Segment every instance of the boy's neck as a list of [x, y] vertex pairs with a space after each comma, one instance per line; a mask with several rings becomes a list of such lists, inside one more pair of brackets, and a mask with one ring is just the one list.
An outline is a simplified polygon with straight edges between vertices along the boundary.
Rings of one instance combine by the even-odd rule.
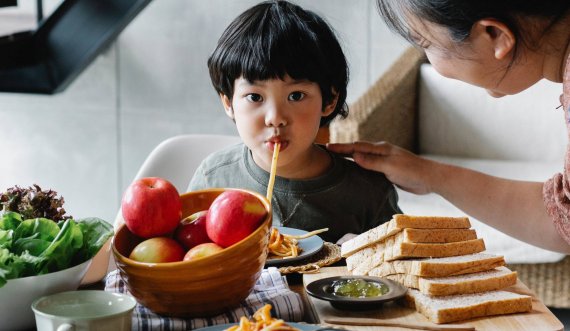
[[[314, 143], [305, 155], [295, 159], [295, 162], [277, 168], [277, 175], [282, 178], [302, 180], [303, 179], [309, 179], [318, 177], [326, 173], [330, 168], [332, 164], [332, 157], [326, 150]], [[255, 160], [255, 157], [253, 160], [257, 165], [261, 167]], [[269, 171], [267, 168], [263, 170]]]

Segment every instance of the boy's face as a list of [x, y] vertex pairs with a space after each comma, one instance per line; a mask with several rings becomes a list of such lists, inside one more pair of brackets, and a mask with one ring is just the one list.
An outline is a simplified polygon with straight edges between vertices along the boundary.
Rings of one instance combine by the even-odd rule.
[[222, 102], [228, 116], [235, 121], [240, 136], [244, 142], [251, 150], [255, 162], [266, 171], [270, 170], [273, 151], [276, 141], [281, 144], [278, 162], [280, 173], [294, 173], [300, 167], [307, 166], [306, 162], [311, 160], [315, 149], [313, 143], [319, 128], [321, 118], [331, 114], [334, 109], [334, 102], [323, 110], [322, 103], [322, 96], [318, 84], [307, 80], [297, 81], [287, 76], [283, 80], [275, 79], [251, 82], [241, 77], [234, 81], [234, 95], [232, 100], [222, 95]]

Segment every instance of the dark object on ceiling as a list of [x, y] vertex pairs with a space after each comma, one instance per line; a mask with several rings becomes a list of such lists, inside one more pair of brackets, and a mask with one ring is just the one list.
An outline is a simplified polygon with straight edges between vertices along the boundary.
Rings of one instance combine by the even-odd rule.
[[21, 32], [0, 38], [0, 92], [12, 92], [46, 94], [54, 94], [62, 91], [103, 51], [115, 40], [120, 33], [152, 0], [64, 0], [56, 10], [33, 31]]
[[4, 7], [17, 6], [17, 0], [0, 0], [0, 7]]

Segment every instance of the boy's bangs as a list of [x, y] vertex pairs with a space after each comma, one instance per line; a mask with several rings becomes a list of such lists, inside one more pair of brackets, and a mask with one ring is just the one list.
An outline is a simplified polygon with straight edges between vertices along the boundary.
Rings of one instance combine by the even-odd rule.
[[318, 73], [322, 73], [325, 68], [321, 68], [321, 62], [317, 61], [309, 48], [303, 49], [302, 45], [286, 43], [286, 45], [271, 45], [270, 52], [266, 54], [259, 52], [251, 51], [244, 55], [240, 60], [240, 74], [246, 79], [251, 82], [258, 80], [279, 79], [284, 79], [286, 75], [296, 80], [307, 80], [317, 82], [321, 80]]
[[294, 20], [288, 15], [273, 15], [281, 18], [279, 20], [269, 19], [262, 23], [256, 31], [251, 31], [252, 35], [248, 47], [241, 47], [242, 53], [236, 60], [240, 63], [235, 63], [235, 68], [240, 70], [239, 74], [249, 81], [273, 79], [283, 79], [287, 74], [294, 79], [316, 81], [320, 81], [320, 77], [326, 69], [324, 64], [328, 62], [320, 52], [321, 46], [311, 30], [301, 18]]

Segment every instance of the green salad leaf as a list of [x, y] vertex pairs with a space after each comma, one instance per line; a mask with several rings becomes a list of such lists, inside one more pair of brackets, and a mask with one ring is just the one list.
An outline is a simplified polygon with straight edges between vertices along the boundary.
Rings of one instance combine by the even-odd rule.
[[0, 213], [0, 288], [10, 279], [39, 275], [66, 269], [82, 263], [93, 257], [113, 234], [113, 229], [111, 225], [103, 220], [96, 218], [89, 218], [74, 220], [70, 218], [58, 222], [45, 218], [23, 219], [22, 215], [16, 212], [7, 211]]

